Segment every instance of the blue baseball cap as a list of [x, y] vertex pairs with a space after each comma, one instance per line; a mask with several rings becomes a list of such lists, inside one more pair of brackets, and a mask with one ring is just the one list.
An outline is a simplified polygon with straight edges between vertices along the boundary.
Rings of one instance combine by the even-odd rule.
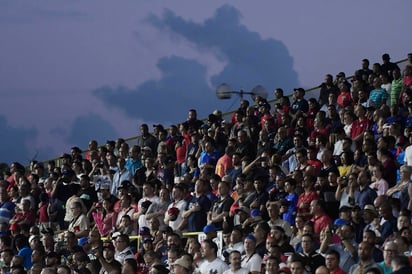
[[81, 247], [85, 245], [87, 242], [88, 244], [88, 237], [83, 237], [79, 239], [78, 240], [78, 246], [82, 246]]
[[245, 238], [246, 239], [244, 240], [249, 239], [255, 242], [256, 244], [256, 239], [252, 234], [248, 234]]
[[212, 224], [209, 225], [207, 225], [203, 228], [203, 232], [206, 234], [211, 232], [219, 230]]

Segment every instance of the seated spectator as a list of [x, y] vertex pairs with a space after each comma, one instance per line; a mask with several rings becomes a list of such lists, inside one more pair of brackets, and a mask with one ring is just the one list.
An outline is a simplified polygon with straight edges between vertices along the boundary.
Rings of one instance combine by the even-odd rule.
[[324, 265], [325, 265], [325, 260], [322, 255], [314, 251], [313, 246], [313, 245], [314, 240], [311, 234], [304, 234], [302, 237], [302, 252], [298, 254], [303, 264], [304, 268], [305, 269], [310, 272], [316, 270], [319, 266]]

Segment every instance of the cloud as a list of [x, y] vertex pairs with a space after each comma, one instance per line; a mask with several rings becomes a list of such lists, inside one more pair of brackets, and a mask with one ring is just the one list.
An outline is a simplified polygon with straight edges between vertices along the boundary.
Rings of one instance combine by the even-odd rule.
[[79, 146], [86, 145], [90, 139], [94, 139], [101, 143], [105, 143], [109, 139], [114, 139], [118, 137], [116, 132], [109, 122], [106, 121], [96, 114], [88, 114], [77, 117], [74, 121], [71, 129], [68, 133], [67, 142]]
[[146, 20], [156, 27], [164, 30], [172, 34], [179, 35], [191, 43], [200, 50], [210, 50], [214, 52], [219, 60], [227, 62], [222, 72], [212, 77], [212, 82], [215, 86], [223, 82], [231, 83], [232, 86], [242, 87], [250, 90], [258, 84], [260, 84], [271, 90], [277, 87], [293, 88], [298, 84], [297, 74], [293, 69], [293, 60], [284, 44], [280, 41], [273, 39], [263, 39], [257, 32], [249, 31], [246, 26], [240, 24], [240, 14], [238, 10], [229, 5], [225, 5], [216, 10], [214, 17], [206, 20], [201, 24], [186, 20], [176, 15], [171, 10], [166, 10], [161, 18], [153, 15]]
[[37, 134], [36, 130], [32, 128], [26, 129], [28, 128], [13, 127], [9, 125], [7, 120], [5, 116], [0, 115], [0, 162], [4, 162], [8, 164], [17, 161], [23, 164], [27, 164], [31, 160], [32, 160], [35, 154], [32, 150], [30, 146], [30, 141], [36, 138]]
[[41, 21], [50, 21], [71, 20], [82, 21], [86, 20], [90, 20], [90, 17], [85, 13], [78, 10], [72, 5], [72, 7], [66, 6], [64, 10], [62, 6], [55, 3], [49, 3], [48, 5], [42, 6], [42, 4], [34, 3], [29, 3], [27, 2], [23, 4], [18, 1], [0, 1], [0, 24], [30, 24], [34, 22]]
[[102, 87], [95, 90], [94, 94], [108, 106], [122, 109], [128, 116], [162, 122], [166, 119], [175, 122], [182, 118], [182, 112], [186, 115], [188, 109], [193, 108], [198, 110], [199, 116], [203, 117], [216, 108], [222, 109], [223, 103], [216, 99], [214, 88], [210, 87], [209, 83], [216, 87], [223, 82], [227, 82], [235, 89], [253, 90], [251, 89], [260, 83], [270, 91], [279, 86], [290, 88], [297, 86], [297, 73], [292, 69], [293, 61], [284, 45], [280, 42], [273, 39], [262, 39], [258, 33], [250, 31], [244, 26], [240, 24], [240, 14], [236, 9], [230, 6], [223, 6], [217, 10], [214, 16], [201, 23], [188, 21], [167, 9], [161, 17], [150, 15], [145, 21], [159, 30], [170, 35], [171, 42], [189, 44], [200, 52], [210, 52], [216, 59], [225, 64], [222, 71], [208, 79], [207, 72], [207, 67], [198, 61], [175, 55], [160, 58], [157, 65], [161, 75], [159, 80], [148, 80], [134, 89], [130, 89], [123, 87]]
[[103, 87], [94, 91], [95, 95], [100, 98], [109, 106], [113, 106], [124, 110], [127, 115], [131, 117], [138, 117], [146, 120], [168, 122], [175, 121], [182, 117], [182, 112], [186, 116], [187, 110], [195, 106], [200, 112], [209, 110], [211, 104], [216, 100], [206, 81], [206, 68], [195, 60], [191, 60], [176, 56], [164, 57], [159, 60], [157, 67], [161, 72], [162, 78], [159, 80], [150, 80], [145, 82], [133, 90], [128, 89], [124, 87], [113, 88], [109, 87]]

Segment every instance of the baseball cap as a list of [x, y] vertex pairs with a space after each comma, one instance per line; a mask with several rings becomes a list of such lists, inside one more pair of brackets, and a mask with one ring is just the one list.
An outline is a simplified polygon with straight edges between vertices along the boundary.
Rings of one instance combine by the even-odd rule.
[[349, 222], [343, 219], [339, 218], [335, 220], [333, 224], [338, 227], [340, 227], [344, 225], [349, 224]]
[[173, 264], [174, 265], [179, 265], [187, 269], [188, 270], [190, 270], [191, 266], [190, 267], [190, 262], [184, 257], [180, 257], [180, 258], [176, 260]]
[[211, 224], [209, 225], [204, 226], [203, 231], [206, 235], [207, 234], [211, 232], [219, 230], [214, 226], [216, 225]]
[[256, 238], [251, 234], [249, 234], [245, 237], [245, 241], [247, 239], [254, 241], [256, 244]]
[[149, 238], [144, 238], [142, 241], [143, 244], [149, 242], [153, 242], [153, 239], [148, 237]]
[[39, 235], [31, 235], [29, 238], [29, 244], [33, 239], [37, 238], [41, 238], [40, 237]]
[[256, 209], [252, 209], [250, 212], [250, 216], [252, 217], [256, 217], [261, 216], [261, 211], [259, 209], [255, 208]]
[[88, 237], [82, 237], [78, 239], [78, 246], [82, 246], [81, 247], [88, 243]]
[[365, 211], [367, 211], [376, 215], [377, 215], [377, 212], [375, 208], [372, 204], [366, 204], [363, 209]]
[[147, 227], [140, 227], [139, 230], [139, 235], [150, 235], [150, 229]]
[[191, 268], [191, 265], [189, 261], [186, 258], [182, 257], [180, 258], [179, 258], [172, 264], [175, 265], [179, 265], [183, 267], [188, 270], [192, 269]]

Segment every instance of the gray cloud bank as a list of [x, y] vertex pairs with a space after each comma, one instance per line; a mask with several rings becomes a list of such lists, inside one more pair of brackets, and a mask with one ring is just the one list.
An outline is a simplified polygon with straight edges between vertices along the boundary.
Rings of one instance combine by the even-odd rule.
[[[293, 60], [282, 42], [271, 39], [262, 39], [258, 33], [250, 30], [240, 23], [240, 12], [233, 7], [226, 5], [217, 9], [213, 17], [206, 20], [202, 23], [196, 23], [185, 19], [177, 15], [172, 11], [166, 9], [162, 16], [150, 15], [145, 22], [171, 36], [171, 39], [183, 42], [189, 42], [196, 50], [212, 52], [216, 59], [225, 64], [222, 71], [208, 79], [205, 66], [197, 61], [174, 55], [160, 58], [157, 65], [161, 73], [161, 78], [157, 80], [149, 80], [133, 89], [122, 87], [100, 87], [93, 92], [98, 98], [102, 99], [107, 106], [122, 109], [129, 117], [138, 117], [142, 119], [162, 122], [166, 119], [170, 121], [178, 121], [189, 108], [196, 108], [200, 114], [206, 115], [214, 109], [224, 105], [216, 100], [214, 88], [223, 82], [229, 83], [234, 89], [241, 89], [250, 90], [258, 84], [262, 85], [271, 92], [275, 87], [291, 88], [296, 87], [298, 83], [297, 73], [293, 69]], [[212, 87], [207, 83], [211, 83]]]

